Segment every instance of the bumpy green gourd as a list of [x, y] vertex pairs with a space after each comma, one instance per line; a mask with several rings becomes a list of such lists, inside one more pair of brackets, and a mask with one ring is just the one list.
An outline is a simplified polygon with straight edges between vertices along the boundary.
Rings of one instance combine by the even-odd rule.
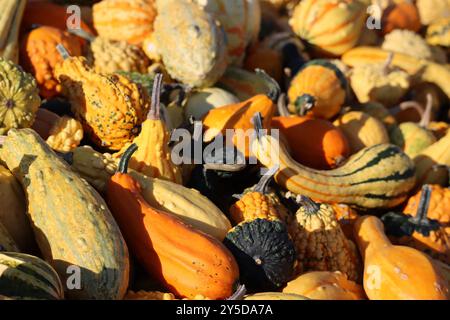
[[35, 79], [29, 74], [24, 72], [21, 67], [8, 60], [4, 59], [0, 57], [0, 134], [3, 135], [11, 128], [21, 128], [30, 127], [34, 121], [36, 112], [40, 105], [41, 101]]

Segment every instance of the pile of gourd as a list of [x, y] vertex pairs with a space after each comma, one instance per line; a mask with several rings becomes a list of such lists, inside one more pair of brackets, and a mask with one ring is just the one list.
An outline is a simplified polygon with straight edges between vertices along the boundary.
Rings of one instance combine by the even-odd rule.
[[[155, 300], [194, 299], [264, 299], [293, 300], [316, 299], [450, 299], [450, 191], [449, 186], [450, 0], [100, 0], [3, 0], [0, 26], [0, 299], [132, 299]], [[173, 157], [179, 145], [171, 139], [179, 132], [189, 132], [193, 150], [183, 150], [181, 164]], [[248, 144], [242, 144], [242, 133], [253, 128], [257, 134]], [[228, 129], [235, 129], [227, 147], [218, 147]], [[197, 148], [214, 157], [197, 160], [190, 153]], [[65, 9], [72, 4], [78, 4], [81, 11]], [[246, 162], [227, 161], [230, 154]], [[268, 131], [278, 128], [279, 139]]]

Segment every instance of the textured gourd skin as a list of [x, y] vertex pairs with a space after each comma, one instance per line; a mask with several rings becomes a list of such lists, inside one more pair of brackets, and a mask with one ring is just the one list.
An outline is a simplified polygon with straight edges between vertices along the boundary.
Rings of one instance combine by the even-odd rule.
[[[130, 174], [139, 182], [142, 188], [143, 196], [148, 203], [157, 209], [172, 213], [185, 222], [206, 233], [211, 235], [220, 240], [224, 239], [229, 229], [231, 229], [231, 223], [223, 213], [207, 198], [194, 189], [187, 188], [181, 185], [166, 180], [150, 178], [130, 169]], [[102, 154], [95, 151], [90, 147], [86, 146], [82, 146], [75, 149], [73, 153], [73, 158], [72, 169], [94, 186], [98, 190], [103, 193], [106, 191], [106, 185], [111, 176], [117, 171], [117, 160], [106, 154]]]
[[292, 80], [288, 92], [290, 104], [289, 108], [291, 112], [298, 112], [295, 106], [297, 99], [305, 95], [310, 95], [315, 99], [314, 108], [308, 113], [318, 118], [329, 119], [335, 116], [340, 110], [346, 98], [347, 82], [345, 77], [340, 70], [330, 63], [323, 60], [312, 60], [305, 65], [296, 75]]
[[[398, 53], [394, 53], [392, 61], [392, 65], [401, 68], [416, 78], [416, 81], [427, 82], [433, 83], [440, 87], [445, 94], [450, 98], [450, 86], [447, 85], [450, 83], [450, 70], [443, 65], [425, 60], [419, 60], [413, 57]], [[369, 64], [382, 63], [386, 61], [390, 54], [390, 52], [376, 47], [357, 47], [345, 53], [342, 57], [342, 61], [346, 64], [352, 67]]]
[[380, 219], [374, 216], [363, 216], [356, 221], [355, 226], [355, 236], [357, 240], [360, 251], [364, 259], [365, 270], [364, 271], [364, 288], [367, 295], [371, 300], [445, 300], [450, 298], [448, 283], [443, 274], [432, 259], [425, 254], [415, 249], [402, 246], [393, 246], [385, 234], [383, 225]]
[[401, 124], [395, 129], [390, 133], [391, 142], [399, 146], [409, 157], [413, 158], [419, 154], [422, 151], [436, 142], [436, 139], [432, 132], [426, 129], [415, 123], [411, 122], [406, 122]]
[[[405, 201], [408, 193], [415, 185], [415, 179], [414, 164], [399, 148], [393, 145], [382, 144], [367, 148], [354, 155], [342, 166], [334, 170], [322, 171], [312, 169], [296, 163], [289, 155], [284, 145], [269, 136], [263, 136], [259, 140], [255, 139], [253, 146], [253, 153], [264, 166], [271, 168], [278, 163], [281, 167], [275, 176], [275, 182], [294, 193], [306, 195], [318, 201], [349, 204], [363, 208], [385, 208], [394, 207]], [[279, 143], [280, 148], [275, 147]]]
[[14, 130], [9, 132], [0, 154], [2, 158], [25, 189], [28, 205], [28, 213], [40, 251], [47, 262], [53, 266], [65, 284], [68, 276], [67, 268], [72, 265], [80, 267], [82, 290], [66, 290], [66, 296], [75, 299], [121, 299], [128, 285], [129, 271], [129, 261], [128, 250], [118, 227], [104, 201], [98, 193], [76, 174], [59, 158], [32, 129]]
[[366, 20], [365, 5], [358, 1], [352, 0], [348, 1], [340, 0], [331, 2], [328, 0], [303, 0], [295, 9], [290, 24], [295, 32], [298, 36], [314, 45], [319, 52], [329, 55], [338, 56], [350, 49], [356, 44], [363, 29]]
[[425, 40], [418, 34], [412, 31], [406, 30], [395, 30], [385, 36], [384, 41], [382, 45], [382, 49], [394, 52], [398, 52], [403, 54], [412, 56], [418, 59], [427, 59], [432, 60], [432, 51], [430, 47]]
[[113, 40], [126, 41], [132, 44], [141, 44], [145, 37], [151, 34], [153, 30], [153, 23], [156, 16], [156, 9], [154, 4], [154, 0], [136, 0], [132, 1], [120, 0], [107, 0], [93, 5], [93, 20], [94, 26], [99, 35], [104, 38]]
[[304, 274], [289, 282], [283, 290], [283, 293], [295, 294], [307, 297], [308, 298], [316, 300], [361, 300], [366, 298], [362, 286], [348, 279], [345, 275], [338, 271], [334, 272], [324, 271], [313, 271]]
[[158, 15], [155, 21], [154, 28], [155, 41], [158, 46], [158, 51], [162, 57], [165, 66], [171, 77], [189, 85], [197, 87], [207, 87], [211, 86], [223, 75], [228, 64], [225, 41], [225, 36], [222, 30], [212, 16], [204, 11], [197, 4], [186, 1], [164, 0], [158, 2]]
[[388, 132], [382, 123], [377, 119], [359, 111], [352, 111], [344, 114], [334, 122], [334, 125], [341, 130], [348, 139], [352, 155], [353, 154], [367, 147], [390, 142]]
[[21, 67], [11, 62], [0, 57], [0, 134], [2, 135], [8, 132], [9, 128], [19, 128], [30, 127], [34, 121], [36, 112], [40, 105], [41, 101], [35, 79], [29, 74], [24, 72]]
[[110, 180], [107, 187], [107, 199], [114, 215], [131, 249], [145, 269], [156, 278], [173, 293], [181, 297], [193, 298], [199, 294], [212, 299], [223, 299], [231, 296], [239, 276], [239, 269], [231, 253], [216, 239], [183, 223], [181, 220], [166, 212], [157, 210], [149, 205], [142, 196], [140, 184], [129, 175], [118, 172]]
[[419, 187], [424, 184], [439, 184], [445, 186], [448, 184], [449, 178], [447, 168], [440, 167], [435, 169], [435, 165], [439, 165], [450, 166], [450, 154], [449, 150], [450, 144], [450, 132], [449, 130], [445, 136], [418, 154], [414, 159], [416, 168], [417, 182], [417, 186]]
[[53, 72], [55, 65], [61, 62], [63, 59], [56, 49], [57, 44], [62, 44], [67, 50], [71, 56], [78, 56], [82, 55], [82, 50], [81, 45], [77, 38], [65, 31], [52, 27], [46, 26], [42, 26], [31, 31], [23, 40], [20, 53], [20, 61], [26, 71], [32, 73], [38, 84], [42, 97], [49, 98], [61, 92], [61, 87]]
[[2, 208], [0, 211], [0, 224], [2, 224], [8, 232], [14, 241], [22, 251], [29, 252], [34, 249], [34, 240], [30, 224], [26, 215], [26, 201], [24, 193], [19, 183], [10, 171], [0, 164], [0, 201]]
[[81, 123], [76, 120], [72, 118], [67, 116], [63, 116], [52, 127], [49, 132], [49, 136], [46, 141], [47, 143], [53, 150], [61, 152], [68, 152], [72, 150], [78, 146], [83, 138], [83, 129]]
[[62, 284], [56, 272], [51, 266], [41, 259], [31, 255], [21, 253], [5, 252], [0, 252], [0, 295], [16, 299], [34, 299], [57, 300], [65, 298]]
[[98, 73], [110, 74], [118, 71], [133, 72], [138, 72], [143, 74], [147, 73], [147, 69], [150, 65], [150, 61], [142, 50], [137, 46], [129, 44], [125, 41], [114, 41], [100, 37], [97, 37], [91, 42], [88, 54], [88, 59], [94, 66], [95, 71]]
[[138, 133], [138, 126], [142, 123], [149, 108], [149, 99], [147, 91], [127, 78], [118, 74], [110, 75], [104, 75], [96, 73], [89, 67], [85, 58], [81, 57], [71, 57], [56, 66], [55, 74], [63, 89], [63, 94], [69, 98], [72, 110], [76, 117], [82, 124], [86, 134], [97, 146], [114, 150], [120, 150], [126, 143], [131, 141]]

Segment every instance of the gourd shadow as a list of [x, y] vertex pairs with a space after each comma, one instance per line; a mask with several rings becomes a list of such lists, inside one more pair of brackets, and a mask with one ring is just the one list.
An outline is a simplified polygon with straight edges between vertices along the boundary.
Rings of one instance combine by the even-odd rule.
[[415, 164], [420, 163], [420, 168], [424, 168], [418, 173], [416, 169], [416, 175], [417, 179], [415, 191], [418, 191], [424, 183], [431, 184], [435, 184], [443, 186], [447, 185], [450, 179], [450, 174], [449, 170], [445, 167], [440, 165], [433, 159], [428, 156], [424, 155], [418, 155], [414, 160]]

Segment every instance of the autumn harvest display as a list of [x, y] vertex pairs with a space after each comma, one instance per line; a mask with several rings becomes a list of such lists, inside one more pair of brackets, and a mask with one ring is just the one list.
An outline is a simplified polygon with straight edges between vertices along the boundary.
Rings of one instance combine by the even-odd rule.
[[1, 0], [0, 25], [0, 300], [450, 300], [450, 0]]

